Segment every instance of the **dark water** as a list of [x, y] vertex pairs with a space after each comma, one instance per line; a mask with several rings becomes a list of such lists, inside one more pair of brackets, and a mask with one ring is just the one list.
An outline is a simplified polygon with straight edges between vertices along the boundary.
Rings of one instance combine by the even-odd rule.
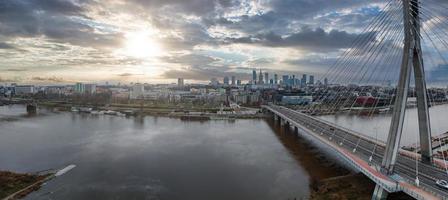
[[0, 107], [0, 169], [24, 172], [32, 172], [54, 168], [59, 168], [69, 164], [78, 166], [68, 173], [49, 182], [38, 191], [31, 194], [27, 199], [202, 199], [279, 199], [308, 198], [312, 178], [323, 178], [335, 173], [313, 157], [314, 149], [303, 142], [295, 142], [286, 136], [268, 121], [262, 120], [211, 121], [203, 122], [184, 122], [177, 119], [157, 117], [131, 118], [74, 114], [66, 112], [56, 113], [42, 110], [38, 116], [26, 116], [24, 107], [18, 106]]

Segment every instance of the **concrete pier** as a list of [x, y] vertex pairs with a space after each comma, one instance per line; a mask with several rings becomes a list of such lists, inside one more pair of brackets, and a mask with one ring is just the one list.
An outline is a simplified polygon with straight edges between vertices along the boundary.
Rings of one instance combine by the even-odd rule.
[[372, 200], [386, 200], [388, 195], [388, 192], [379, 185], [377, 184], [374, 191], [372, 195]]
[[33, 104], [28, 104], [26, 107], [27, 113], [30, 114], [36, 114], [37, 112], [37, 105]]

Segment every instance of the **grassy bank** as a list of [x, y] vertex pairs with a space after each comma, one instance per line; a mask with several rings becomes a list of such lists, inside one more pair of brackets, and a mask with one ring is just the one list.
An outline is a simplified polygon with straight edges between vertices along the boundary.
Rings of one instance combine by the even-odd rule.
[[41, 184], [49, 175], [22, 174], [15, 173], [6, 171], [0, 171], [0, 199], [6, 198], [6, 197], [26, 188], [26, 190], [22, 191], [16, 195], [13, 199], [21, 198], [34, 191], [39, 189]]

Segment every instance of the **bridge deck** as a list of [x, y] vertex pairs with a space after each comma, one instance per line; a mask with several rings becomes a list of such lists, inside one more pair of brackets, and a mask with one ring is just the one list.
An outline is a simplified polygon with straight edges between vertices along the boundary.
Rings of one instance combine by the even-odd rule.
[[[378, 184], [382, 185], [388, 192], [402, 191], [418, 199], [448, 199], [448, 191], [438, 187], [434, 181], [441, 179], [448, 180], [448, 176], [445, 171], [434, 165], [430, 165], [419, 162], [418, 166], [420, 186], [416, 187], [414, 183], [416, 175], [416, 160], [410, 157], [411, 153], [402, 152], [397, 158], [397, 163], [395, 167], [396, 174], [390, 176], [386, 176], [379, 172], [385, 147], [384, 143], [373, 138], [368, 137], [318, 118], [280, 106], [269, 105], [263, 107], [272, 112], [288, 122], [298, 128], [300, 132], [305, 132], [316, 138], [320, 141], [336, 150], [349, 164], [358, 169]], [[372, 157], [372, 162], [368, 162], [371, 155]]]

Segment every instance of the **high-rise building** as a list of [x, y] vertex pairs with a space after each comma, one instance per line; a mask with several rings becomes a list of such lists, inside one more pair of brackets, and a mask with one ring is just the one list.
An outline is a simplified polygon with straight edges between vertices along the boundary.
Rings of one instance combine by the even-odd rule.
[[258, 84], [263, 84], [263, 74], [261, 68], [260, 70], [258, 80]]
[[85, 84], [85, 93], [94, 94], [96, 93], [96, 84]]
[[291, 83], [291, 85], [297, 85], [297, 83], [295, 75], [292, 75], [292, 77], [290, 81]]
[[178, 87], [184, 87], [184, 78], [178, 78]]
[[315, 76], [311, 75], [309, 77], [309, 83], [310, 85], [314, 85], [314, 77]]
[[256, 84], [257, 80], [257, 73], [255, 69], [254, 69], [252, 73], [252, 80], [253, 84]]
[[284, 85], [288, 85], [289, 83], [289, 76], [287, 75], [283, 75], [282, 77], [282, 81]]
[[326, 78], [324, 78], [324, 85], [327, 86], [328, 84], [328, 79]]
[[229, 85], [229, 77], [227, 76], [226, 75], [223, 79], [223, 84], [225, 85]]
[[269, 84], [269, 74], [270, 73], [266, 72], [264, 74], [265, 83], [268, 84]]
[[237, 80], [237, 85], [240, 86], [241, 84], [241, 80]]
[[84, 93], [85, 91], [85, 85], [82, 83], [79, 82], [75, 84], [74, 92], [75, 91], [77, 93]]
[[274, 84], [278, 84], [278, 74], [274, 74]]
[[307, 75], [305, 74], [303, 74], [301, 81], [301, 87], [305, 87], [307, 82]]
[[237, 77], [233, 76], [231, 78], [231, 85], [236, 85], [236, 78]]

